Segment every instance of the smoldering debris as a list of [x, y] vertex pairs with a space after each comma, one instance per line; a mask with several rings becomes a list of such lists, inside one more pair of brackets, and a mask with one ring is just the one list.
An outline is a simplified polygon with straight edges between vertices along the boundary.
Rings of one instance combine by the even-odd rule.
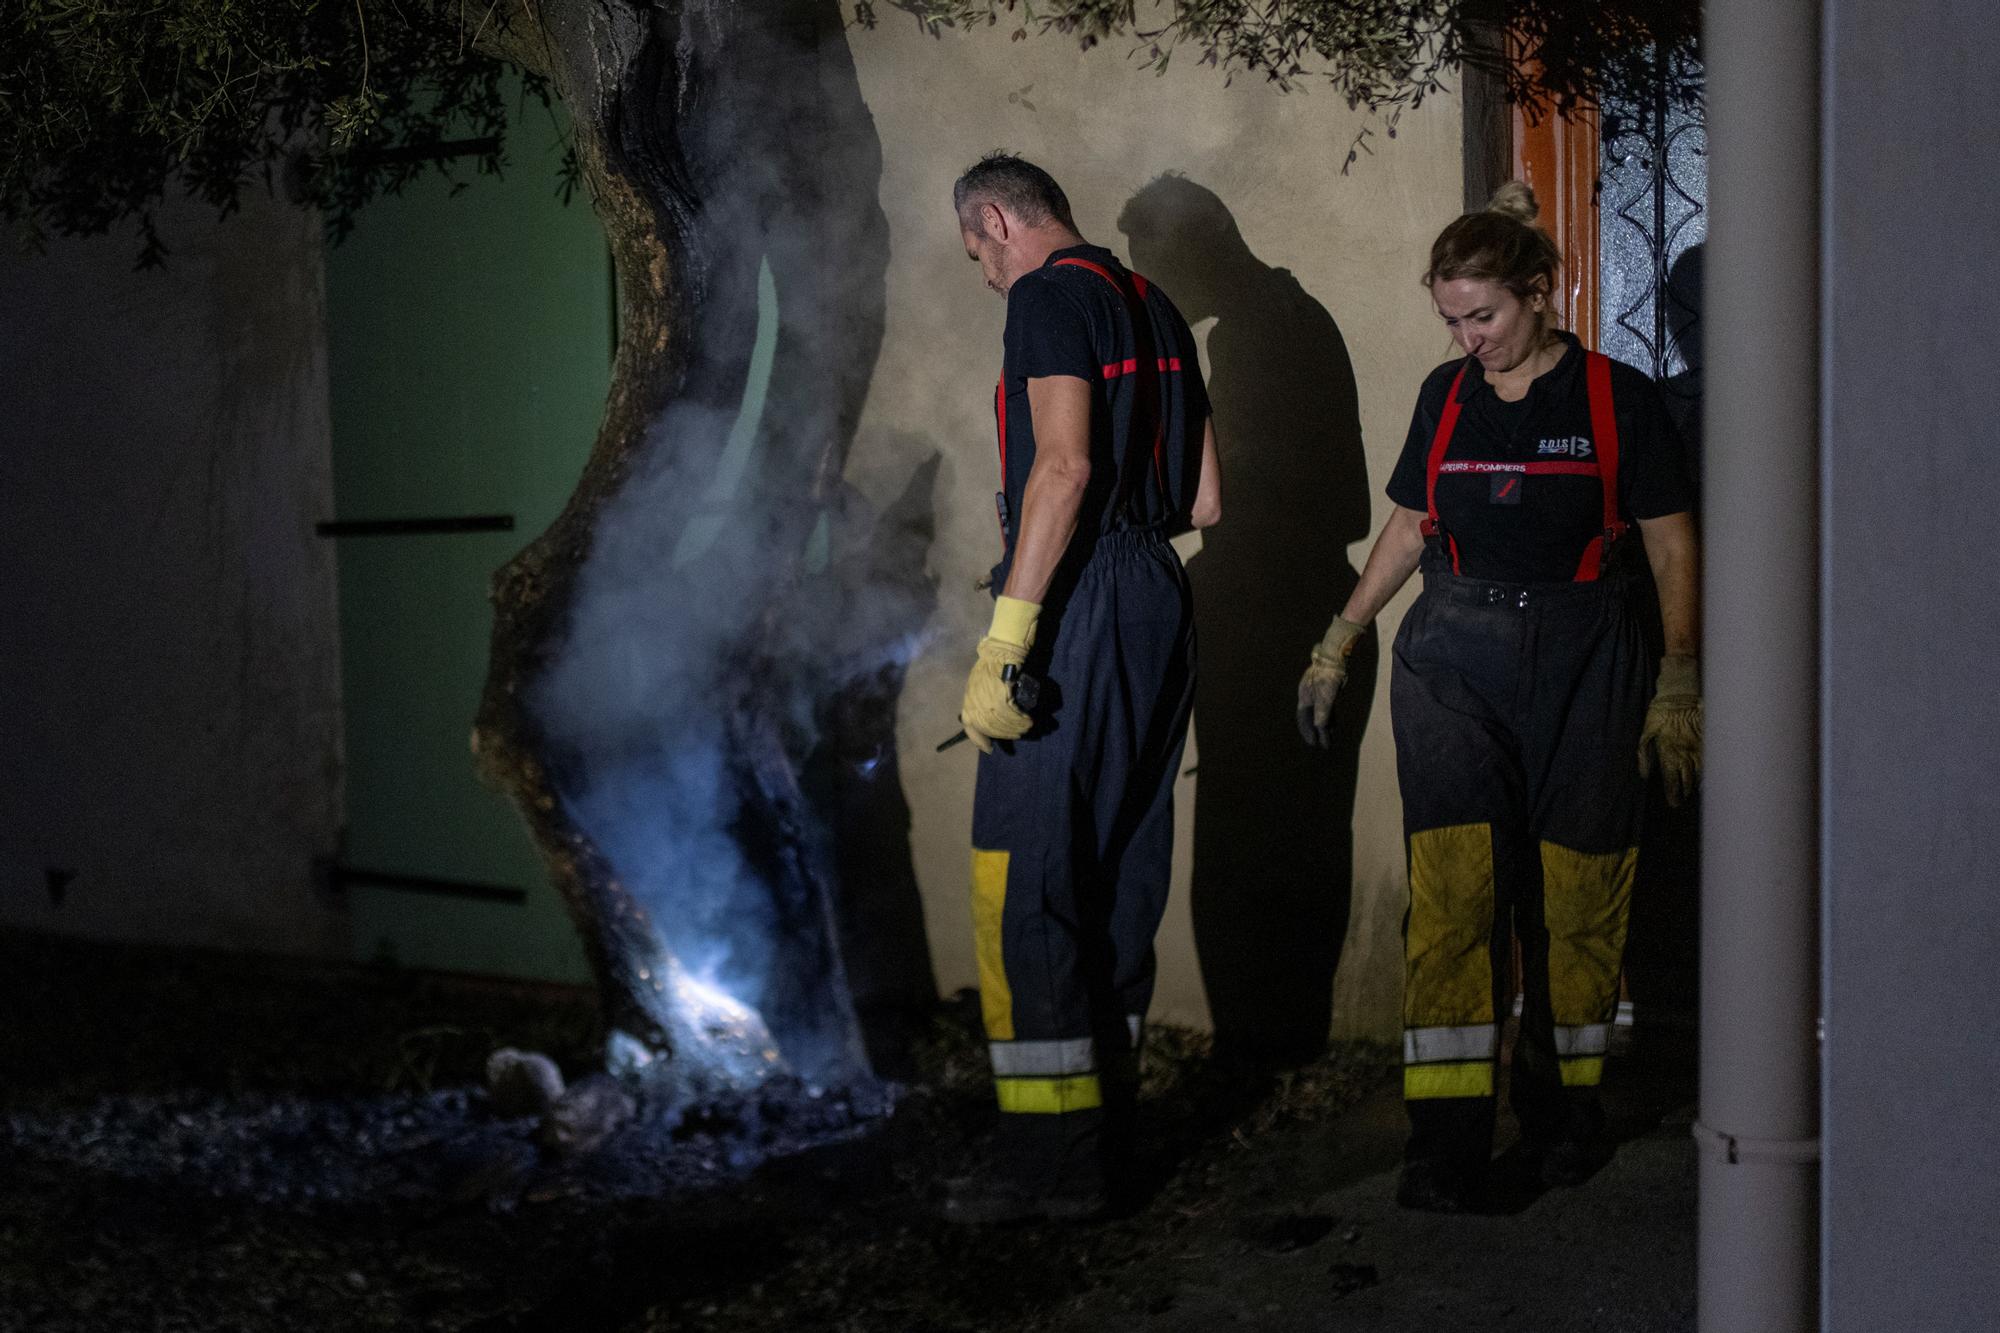
[[591, 1153], [601, 1147], [637, 1114], [637, 1102], [612, 1077], [599, 1074], [589, 1076], [569, 1089], [544, 1115], [537, 1138], [541, 1146], [559, 1154], [571, 1155]]
[[488, 1091], [495, 1113], [503, 1118], [546, 1114], [565, 1093], [563, 1077], [556, 1063], [546, 1055], [506, 1047], [496, 1051], [488, 1058], [485, 1068]]
[[316, 1097], [287, 1094], [117, 1096], [66, 1109], [15, 1110], [0, 1116], [0, 1154], [51, 1163], [115, 1179], [171, 1186], [177, 1193], [304, 1209], [362, 1204], [424, 1205], [478, 1200], [506, 1212], [528, 1197], [667, 1198], [727, 1185], [769, 1160], [866, 1133], [893, 1111], [888, 1099], [865, 1100], [782, 1076], [769, 1080], [751, 1095], [668, 1102], [603, 1074], [582, 1078], [542, 1114], [505, 1115], [483, 1088], [466, 1087], [370, 1096]]

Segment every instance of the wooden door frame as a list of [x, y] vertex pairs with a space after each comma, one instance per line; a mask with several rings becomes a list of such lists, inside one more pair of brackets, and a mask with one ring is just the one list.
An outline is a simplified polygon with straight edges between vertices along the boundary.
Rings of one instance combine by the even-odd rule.
[[1597, 187], [1600, 149], [1599, 119], [1595, 108], [1575, 110], [1567, 119], [1547, 112], [1534, 122], [1517, 106], [1511, 112], [1512, 175], [1531, 186], [1541, 206], [1539, 222], [1553, 234], [1565, 262], [1558, 278], [1556, 305], [1563, 325], [1591, 349], [1599, 345], [1600, 237]]
[[1580, 109], [1566, 119], [1546, 110], [1533, 120], [1519, 107], [1507, 102], [1503, 81], [1493, 73], [1469, 65], [1462, 68], [1464, 207], [1467, 212], [1484, 208], [1495, 190], [1508, 179], [1521, 179], [1532, 187], [1542, 208], [1538, 221], [1550, 231], [1565, 258], [1555, 299], [1562, 325], [1594, 349], [1599, 335], [1600, 241], [1597, 192], [1600, 146], [1599, 118], [1594, 109]]

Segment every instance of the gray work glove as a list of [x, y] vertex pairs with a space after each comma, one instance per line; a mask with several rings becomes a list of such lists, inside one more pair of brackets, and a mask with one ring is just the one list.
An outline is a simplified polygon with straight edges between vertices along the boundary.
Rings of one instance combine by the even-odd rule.
[[1336, 616], [1321, 640], [1312, 650], [1310, 664], [1300, 680], [1297, 697], [1297, 721], [1300, 734], [1306, 744], [1323, 750], [1332, 746], [1331, 716], [1335, 698], [1348, 677], [1348, 663], [1366, 627]]
[[1698, 660], [1691, 656], [1667, 656], [1662, 659], [1654, 696], [1646, 714], [1638, 754], [1640, 774], [1649, 779], [1656, 761], [1660, 769], [1669, 806], [1678, 807], [1693, 793], [1701, 772], [1702, 714]]

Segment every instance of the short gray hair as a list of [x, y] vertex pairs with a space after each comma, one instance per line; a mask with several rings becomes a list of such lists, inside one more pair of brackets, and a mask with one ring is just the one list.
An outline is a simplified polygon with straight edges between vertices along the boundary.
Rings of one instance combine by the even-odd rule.
[[1033, 227], [1053, 220], [1073, 230], [1075, 226], [1066, 194], [1048, 172], [1023, 158], [1000, 150], [985, 155], [958, 178], [953, 187], [953, 204], [962, 224], [969, 230], [977, 230], [976, 207], [988, 202], [1006, 207], [1025, 224]]

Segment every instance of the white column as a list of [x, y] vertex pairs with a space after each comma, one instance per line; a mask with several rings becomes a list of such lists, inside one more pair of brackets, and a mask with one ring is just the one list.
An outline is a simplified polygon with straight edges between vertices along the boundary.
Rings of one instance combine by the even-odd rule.
[[1819, 655], [1820, 145], [1820, 4], [1815, 0], [1709, 5], [1706, 30], [1710, 211], [1705, 290], [1705, 669], [1707, 764], [1704, 794], [1698, 1309], [1702, 1333], [1783, 1333], [1816, 1325], [1818, 1244], [1817, 951]]

